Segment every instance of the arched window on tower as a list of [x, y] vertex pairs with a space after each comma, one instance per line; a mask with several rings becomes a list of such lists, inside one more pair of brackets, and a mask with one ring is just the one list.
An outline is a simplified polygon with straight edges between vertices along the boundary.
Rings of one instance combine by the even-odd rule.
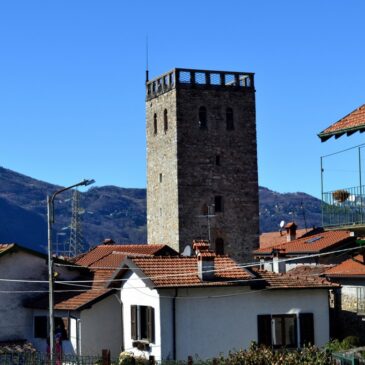
[[154, 133], [156, 136], [157, 132], [157, 115], [155, 112], [153, 122]]
[[232, 108], [227, 108], [226, 111], [226, 129], [229, 130], [234, 130], [234, 123], [233, 112]]
[[224, 255], [224, 240], [221, 238], [217, 238], [215, 241], [215, 251], [217, 255]]
[[203, 106], [202, 105], [199, 109], [199, 128], [202, 129], [207, 129], [207, 111], [205, 107]]
[[168, 113], [166, 108], [164, 111], [164, 132], [166, 133], [168, 129]]

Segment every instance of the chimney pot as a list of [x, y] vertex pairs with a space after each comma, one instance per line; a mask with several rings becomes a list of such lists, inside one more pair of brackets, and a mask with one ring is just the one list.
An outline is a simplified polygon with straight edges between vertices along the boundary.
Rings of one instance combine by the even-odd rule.
[[289, 222], [285, 227], [287, 234], [287, 242], [290, 242], [296, 239], [296, 235], [297, 225], [296, 226], [295, 222]]
[[214, 272], [215, 268], [215, 260], [216, 254], [213, 252], [208, 250], [203, 252], [199, 252], [197, 258], [198, 272], [198, 276], [201, 281], [206, 281], [213, 280], [215, 276]]

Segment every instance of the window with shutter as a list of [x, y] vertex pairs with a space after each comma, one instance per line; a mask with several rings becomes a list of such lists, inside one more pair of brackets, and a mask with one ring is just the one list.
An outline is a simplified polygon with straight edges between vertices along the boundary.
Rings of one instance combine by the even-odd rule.
[[258, 315], [257, 320], [258, 318], [258, 344], [261, 345], [271, 346], [272, 345], [271, 324], [271, 315]]
[[131, 308], [131, 336], [132, 340], [139, 340], [144, 342], [148, 341], [150, 343], [154, 343], [155, 339], [155, 324], [154, 309], [153, 307], [132, 305]]
[[155, 342], [155, 338], [154, 319], [154, 308], [150, 307], [148, 307], [147, 316], [147, 321], [148, 335], [148, 339], [150, 343], [154, 343]]
[[134, 305], [132, 306], [131, 307], [131, 337], [133, 340], [137, 340], [137, 307], [138, 306]]
[[299, 314], [300, 336], [300, 346], [302, 347], [309, 344], [314, 345], [314, 322], [313, 313], [301, 313]]

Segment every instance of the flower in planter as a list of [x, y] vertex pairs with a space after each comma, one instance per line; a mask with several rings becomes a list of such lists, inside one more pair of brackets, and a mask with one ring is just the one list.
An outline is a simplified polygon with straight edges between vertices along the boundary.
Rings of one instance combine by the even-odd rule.
[[334, 199], [335, 200], [342, 203], [343, 202], [347, 200], [349, 198], [350, 194], [348, 191], [341, 189], [333, 192], [332, 195]]

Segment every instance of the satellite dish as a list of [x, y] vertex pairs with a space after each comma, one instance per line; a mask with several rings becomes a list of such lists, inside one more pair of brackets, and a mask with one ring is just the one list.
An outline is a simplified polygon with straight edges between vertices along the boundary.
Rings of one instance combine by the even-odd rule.
[[190, 245], [186, 245], [182, 253], [180, 254], [183, 256], [187, 257], [191, 256], [192, 252], [191, 246]]
[[286, 221], [282, 220], [279, 225], [280, 225], [280, 228], [283, 228], [285, 224], [285, 222]]

